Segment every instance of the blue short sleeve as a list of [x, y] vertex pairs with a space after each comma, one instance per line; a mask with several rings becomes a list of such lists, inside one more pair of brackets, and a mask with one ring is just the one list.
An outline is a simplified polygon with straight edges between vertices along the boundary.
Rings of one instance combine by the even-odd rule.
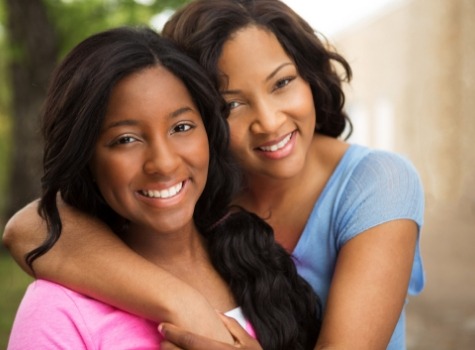
[[[338, 226], [336, 232], [338, 232], [337, 243], [340, 247], [350, 239], [363, 232], [380, 224], [394, 220], [401, 219], [413, 220], [418, 225], [419, 231], [423, 223], [424, 203], [423, 188], [418, 174], [413, 165], [406, 159], [399, 155], [385, 151], [373, 150], [366, 155], [353, 170], [341, 199], [336, 221]], [[424, 283], [424, 278], [418, 242], [409, 289], [410, 294], [417, 294], [422, 290]]]

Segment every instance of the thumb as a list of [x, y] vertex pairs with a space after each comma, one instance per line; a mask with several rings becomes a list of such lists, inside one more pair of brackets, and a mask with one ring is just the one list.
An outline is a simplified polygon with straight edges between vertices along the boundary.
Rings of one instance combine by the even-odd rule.
[[[158, 330], [165, 340], [171, 343], [179, 349], [190, 350], [214, 350], [229, 349], [233, 347], [230, 345], [197, 335], [179, 328], [171, 324], [165, 322], [158, 325]], [[167, 347], [172, 345], [167, 343]], [[170, 347], [170, 349], [175, 349], [175, 347]]]
[[[236, 341], [236, 342], [240, 344], [245, 344], [246, 340], [253, 339], [249, 334], [241, 325], [237, 320], [231, 317], [229, 317], [219, 312], [218, 313], [219, 317], [221, 318], [224, 324], [233, 337]], [[253, 329], [249, 330], [253, 333]]]

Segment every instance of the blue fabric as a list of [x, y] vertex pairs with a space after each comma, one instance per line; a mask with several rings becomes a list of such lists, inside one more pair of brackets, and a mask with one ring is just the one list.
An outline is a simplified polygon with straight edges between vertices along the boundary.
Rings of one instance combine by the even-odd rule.
[[[415, 221], [420, 229], [423, 223], [424, 197], [422, 186], [417, 172], [411, 163], [400, 155], [380, 150], [374, 150], [358, 145], [350, 145], [315, 204], [305, 228], [293, 253], [299, 273], [303, 277], [310, 283], [321, 299], [324, 307], [325, 306], [338, 252], [348, 240], [370, 228], [395, 219], [409, 219]], [[418, 242], [417, 244], [408, 293], [417, 294], [423, 289], [425, 280]], [[405, 316], [403, 311], [387, 349], [394, 350], [405, 349]]]

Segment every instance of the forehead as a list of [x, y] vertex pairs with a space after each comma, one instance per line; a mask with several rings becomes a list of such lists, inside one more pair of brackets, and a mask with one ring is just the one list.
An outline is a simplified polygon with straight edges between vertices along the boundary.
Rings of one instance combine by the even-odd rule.
[[218, 67], [220, 71], [231, 79], [243, 74], [244, 70], [256, 73], [262, 73], [271, 71], [277, 66], [285, 62], [293, 62], [284, 49], [274, 34], [270, 31], [258, 26], [249, 26], [235, 32], [223, 46], [222, 53], [218, 62]]
[[145, 115], [152, 115], [159, 116], [160, 112], [169, 113], [184, 106], [195, 107], [192, 98], [184, 83], [166, 68], [162, 66], [153, 66], [131, 74], [125, 77], [118, 82], [113, 89], [108, 104], [106, 118], [111, 118], [125, 114], [133, 114], [134, 117]]

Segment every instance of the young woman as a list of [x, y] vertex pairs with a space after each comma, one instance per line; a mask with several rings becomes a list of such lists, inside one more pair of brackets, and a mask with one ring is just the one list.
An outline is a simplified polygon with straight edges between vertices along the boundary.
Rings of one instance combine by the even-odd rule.
[[[295, 258], [298, 270], [322, 299], [325, 312], [317, 349], [405, 349], [405, 324], [404, 307], [407, 294], [417, 294], [423, 289], [424, 281], [418, 238], [423, 219], [423, 191], [417, 173], [407, 160], [394, 154], [349, 144], [339, 139], [348, 124], [344, 108], [341, 72], [352, 77], [347, 61], [323, 43], [306, 22], [282, 2], [275, 0], [237, 1], [228, 0], [196, 0], [179, 10], [164, 28], [163, 34], [177, 42], [186, 52], [203, 66], [232, 110], [227, 120], [230, 126], [232, 151], [244, 171], [244, 185], [234, 202], [262, 217], [274, 228], [276, 238]], [[152, 272], [131, 253], [111, 241], [110, 235], [87, 218], [78, 218], [68, 207], [61, 214], [71, 222], [71, 228], [59, 241], [61, 249], [47, 254], [34, 264], [39, 274], [125, 308], [152, 318], [159, 317], [165, 297], [145, 293], [131, 286], [146, 284], [151, 290], [156, 280], [164, 278], [161, 271]], [[31, 247], [31, 242], [37, 242], [34, 227], [40, 224], [30, 208], [12, 219], [6, 240], [18, 262]], [[60, 266], [58, 258], [70, 250], [70, 243], [77, 234], [93, 236], [97, 243], [93, 251], [76, 245], [77, 258], [66, 266]], [[174, 309], [167, 321], [202, 335], [210, 329], [197, 329], [178, 317], [194, 310], [189, 304], [181, 310]], [[126, 276], [111, 270], [111, 261], [134, 263], [141, 276]], [[183, 332], [167, 326], [163, 329], [174, 339], [183, 339]], [[217, 344], [199, 338], [204, 349], [212, 349]], [[101, 253], [102, 245], [113, 245], [117, 249], [106, 254]], [[94, 266], [97, 270], [87, 277], [82, 271]], [[124, 293], [113, 295], [119, 286], [127, 289]], [[148, 306], [148, 310], [137, 306], [137, 300]], [[187, 333], [185, 339], [196, 339]]]
[[[120, 28], [93, 35], [73, 49], [56, 71], [49, 90], [43, 117], [43, 128], [45, 139], [43, 190], [39, 208], [49, 227], [47, 239], [35, 252], [34, 260], [54, 246], [62, 231], [56, 197], [58, 192], [66, 203], [105, 222], [127, 246], [148, 261], [199, 291], [216, 310], [238, 312], [240, 306], [245, 317], [243, 326], [256, 335], [265, 349], [312, 349], [316, 341], [319, 306], [316, 296], [309, 285], [298, 275], [290, 255], [274, 241], [271, 228], [255, 215], [238, 208], [230, 209], [228, 205], [238, 182], [227, 150], [228, 132], [226, 123], [221, 116], [225, 106], [197, 64], [151, 30]], [[18, 311], [9, 344], [10, 349], [44, 348], [79, 349], [159, 349], [160, 341], [157, 324], [117, 309], [45, 280], [37, 280], [29, 288]]]

